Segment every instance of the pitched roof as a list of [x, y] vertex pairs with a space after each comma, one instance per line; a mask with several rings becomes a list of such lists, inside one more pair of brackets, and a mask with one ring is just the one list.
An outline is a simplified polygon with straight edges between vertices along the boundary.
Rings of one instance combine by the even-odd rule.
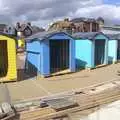
[[43, 40], [47, 39], [56, 34], [63, 33], [71, 37], [72, 37], [72, 36], [65, 32], [53, 31], [43, 31], [45, 32], [40, 32], [36, 34], [32, 35], [31, 36], [26, 38], [25, 40], [28, 42], [34, 41], [32, 40], [34, 39]]
[[7, 26], [6, 24], [0, 24], [0, 31], [3, 32], [4, 32], [4, 31]]
[[28, 28], [32, 30], [32, 27], [30, 25], [26, 24], [22, 24], [21, 26], [21, 30], [23, 31], [28, 27], [30, 27]]
[[107, 35], [109, 39], [117, 39], [117, 35], [119, 34], [104, 34]]
[[0, 36], [1, 35], [14, 39], [15, 39], [17, 38], [13, 35], [0, 32]]
[[92, 18], [87, 18], [82, 17], [78, 18], [75, 18], [70, 21], [76, 23], [81, 22], [98, 22], [96, 20]]
[[19, 31], [23, 32], [27, 27], [32, 30], [32, 27], [30, 25], [26, 24], [22, 24], [20, 27], [20, 28], [15, 27], [16, 30]]
[[114, 40], [120, 40], [120, 34], [106, 34], [106, 37], [107, 35], [109, 39]]
[[101, 34], [106, 35], [101, 32], [79, 32], [77, 33], [76, 33], [72, 35], [74, 38], [81, 39], [94, 39], [97, 35]]
[[8, 26], [5, 24], [0, 24], [0, 28], [4, 28]]
[[44, 28], [40, 27], [40, 28], [36, 26], [32, 26], [32, 33], [35, 34], [40, 32], [44, 32], [46, 30]]
[[101, 21], [104, 22], [104, 19], [102, 17], [98, 17], [97, 20], [97, 21]]

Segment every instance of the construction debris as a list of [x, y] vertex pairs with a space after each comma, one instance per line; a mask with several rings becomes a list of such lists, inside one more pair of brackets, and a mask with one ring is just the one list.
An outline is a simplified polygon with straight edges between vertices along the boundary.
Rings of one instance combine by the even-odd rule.
[[13, 112], [13, 110], [10, 104], [6, 103], [2, 103], [1, 107], [2, 107], [3, 112], [7, 114]]
[[0, 119], [5, 120], [9, 120], [9, 119], [14, 117], [15, 116], [15, 112], [12, 106], [9, 104], [5, 102], [6, 103], [2, 103], [0, 107]]
[[[13, 106], [19, 117], [17, 120], [47, 120], [56, 118], [60, 118], [64, 116], [66, 116], [74, 112], [86, 110], [94, 107], [109, 103], [120, 99], [120, 80], [115, 80], [117, 81], [112, 81], [108, 83], [105, 83], [94, 86], [88, 88], [77, 90], [72, 90], [72, 92], [68, 91], [68, 95], [67, 93], [63, 94], [59, 94], [45, 97], [43, 98], [30, 101], [27, 101], [19, 103], [14, 104]], [[7, 103], [3, 103], [1, 106], [0, 110], [0, 114], [1, 116], [3, 112], [8, 118], [8, 115], [12, 115], [13, 112], [14, 114], [13, 108]], [[4, 115], [4, 117], [2, 116], [4, 119], [5, 117]], [[13, 118], [12, 120], [14, 120]]]
[[75, 102], [74, 101], [67, 99], [69, 98], [56, 98], [58, 99], [54, 99], [46, 101], [46, 102], [49, 106], [57, 111], [61, 111], [66, 109], [71, 108], [78, 106], [80, 106]]

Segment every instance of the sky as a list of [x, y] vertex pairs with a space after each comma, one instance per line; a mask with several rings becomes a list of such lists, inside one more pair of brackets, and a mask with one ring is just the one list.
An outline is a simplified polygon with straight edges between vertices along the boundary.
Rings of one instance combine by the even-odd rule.
[[119, 4], [119, 1], [118, 3], [119, 0], [104, 0], [102, 1], [106, 4]]
[[94, 18], [103, 17], [105, 20], [106, 24], [119, 24], [120, 22], [120, 4], [119, 0], [0, 0], [0, 23], [14, 24], [19, 21], [20, 22], [32, 21], [31, 22], [32, 24], [37, 25], [41, 27], [47, 27], [53, 22], [57, 20], [60, 20], [64, 18], [70, 18], [70, 19], [78, 17], [87, 17]]

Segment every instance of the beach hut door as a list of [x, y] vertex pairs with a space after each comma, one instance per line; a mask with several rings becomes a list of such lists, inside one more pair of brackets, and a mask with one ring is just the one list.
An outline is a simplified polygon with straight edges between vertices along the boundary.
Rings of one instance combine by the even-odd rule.
[[7, 41], [5, 40], [0, 40], [0, 77], [5, 77], [7, 73], [8, 69], [8, 58], [7, 45]]
[[69, 67], [69, 40], [51, 40], [50, 43], [50, 69], [51, 73], [58, 72], [62, 70], [68, 69]]
[[105, 54], [105, 40], [96, 40], [95, 43], [95, 65], [99, 65], [104, 64]]
[[120, 41], [118, 40], [117, 53], [117, 59], [120, 60]]

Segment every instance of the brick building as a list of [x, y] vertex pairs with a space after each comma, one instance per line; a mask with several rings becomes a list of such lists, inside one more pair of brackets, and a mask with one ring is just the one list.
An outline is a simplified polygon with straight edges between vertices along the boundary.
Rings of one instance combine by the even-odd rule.
[[74, 33], [75, 32], [98, 32], [99, 30], [99, 22], [97, 20], [89, 18], [74, 18], [76, 19], [72, 19], [71, 22], [74, 23], [75, 27]]
[[98, 19], [86, 18], [76, 18], [71, 20], [67, 19], [65, 19], [62, 21], [58, 21], [54, 23], [49, 27], [48, 31], [52, 31], [54, 30], [61, 31], [65, 31], [70, 33], [83, 32], [96, 32], [100, 31], [101, 27], [104, 25], [104, 21], [100, 16]]

